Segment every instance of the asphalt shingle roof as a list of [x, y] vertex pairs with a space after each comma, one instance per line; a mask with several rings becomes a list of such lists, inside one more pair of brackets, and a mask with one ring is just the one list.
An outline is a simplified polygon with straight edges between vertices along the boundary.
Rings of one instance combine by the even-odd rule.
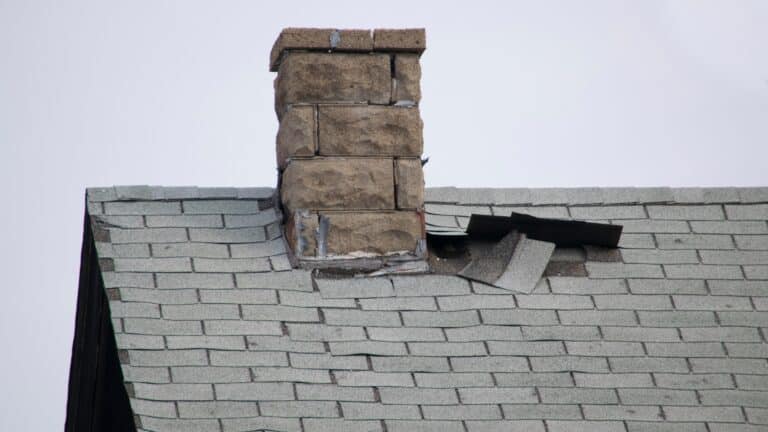
[[434, 431], [702, 431], [757, 431], [768, 427], [768, 188], [427, 189], [427, 223], [430, 230], [463, 230], [471, 213], [508, 215], [511, 210], [545, 217], [568, 218], [623, 224], [624, 230], [619, 250], [558, 249], [533, 294], [517, 294], [452, 276], [427, 275], [325, 280], [305, 270], [291, 270], [281, 238], [279, 215], [272, 206], [272, 189], [118, 187], [89, 189], [86, 204], [96, 223], [94, 234], [131, 405], [143, 431]]

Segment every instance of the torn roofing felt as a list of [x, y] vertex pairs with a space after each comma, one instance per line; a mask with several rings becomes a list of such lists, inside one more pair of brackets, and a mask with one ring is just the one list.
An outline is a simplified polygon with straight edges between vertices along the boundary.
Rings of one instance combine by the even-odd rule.
[[512, 212], [510, 216], [496, 216], [472, 214], [465, 232], [449, 231], [429, 232], [429, 238], [434, 256], [432, 262], [435, 270], [456, 274], [467, 279], [478, 281], [501, 288], [524, 293], [532, 292], [547, 266], [556, 246], [567, 247], [590, 245], [606, 247], [617, 247], [623, 226], [576, 221], [542, 218]]

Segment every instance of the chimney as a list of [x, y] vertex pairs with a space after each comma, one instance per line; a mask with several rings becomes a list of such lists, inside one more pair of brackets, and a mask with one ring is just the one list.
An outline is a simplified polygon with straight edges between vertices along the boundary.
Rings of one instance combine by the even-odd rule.
[[380, 30], [288, 29], [282, 31], [271, 52], [270, 70], [278, 73], [275, 82], [275, 108], [280, 124], [277, 136], [277, 155], [279, 195], [285, 218], [285, 235], [295, 257], [301, 265], [320, 267], [325, 263], [364, 258], [382, 264], [392, 260], [423, 259], [426, 253], [423, 206], [424, 186], [421, 158], [423, 146], [422, 125], [418, 106], [420, 98], [420, 56], [426, 47], [424, 29]]

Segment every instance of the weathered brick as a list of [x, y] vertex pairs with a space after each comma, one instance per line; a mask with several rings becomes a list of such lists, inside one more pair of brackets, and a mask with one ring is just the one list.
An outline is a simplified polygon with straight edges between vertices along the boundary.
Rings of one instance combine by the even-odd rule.
[[411, 29], [376, 29], [374, 32], [374, 50], [379, 51], [393, 51], [402, 52], [400, 51], [421, 53], [426, 47], [426, 36], [424, 28], [415, 28]]
[[275, 85], [276, 110], [280, 118], [289, 104], [333, 101], [358, 102], [369, 102], [373, 104], [388, 104], [390, 100], [391, 80], [389, 56], [381, 54], [337, 54], [292, 52], [285, 55], [279, 66], [278, 76]]
[[424, 180], [421, 160], [418, 158], [397, 158], [395, 162], [396, 205], [398, 209], [422, 209], [424, 205]]
[[319, 138], [319, 154], [326, 156], [390, 156], [418, 158], [421, 154], [423, 145], [422, 132], [422, 123], [418, 108], [412, 108], [388, 106], [356, 105], [321, 105], [318, 110]]
[[407, 101], [417, 103], [421, 100], [420, 82], [421, 76], [421, 69], [419, 61], [419, 56], [414, 54], [399, 54], [394, 57], [394, 74], [395, 82], [392, 97], [392, 102], [403, 102]]
[[311, 156], [315, 155], [317, 148], [317, 144], [316, 125], [315, 120], [316, 116], [314, 107], [310, 106], [297, 106], [290, 107], [281, 119], [276, 140], [277, 163], [279, 168], [284, 169], [288, 162], [288, 159], [297, 156]]

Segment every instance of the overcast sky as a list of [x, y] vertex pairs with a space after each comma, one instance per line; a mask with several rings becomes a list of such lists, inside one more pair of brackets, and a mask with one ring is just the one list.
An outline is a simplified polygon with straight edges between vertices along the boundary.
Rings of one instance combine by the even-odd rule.
[[423, 104], [427, 185], [515, 187], [572, 186], [731, 186], [768, 185], [768, 1], [701, 0], [469, 2], [363, 1], [305, 2], [283, 1], [79, 1], [0, 0], [0, 175], [3, 209], [0, 213], [2, 305], [0, 317], [0, 430], [60, 431], [63, 427], [75, 306], [85, 187], [124, 184], [271, 186], [275, 184], [273, 75], [267, 71], [269, 51], [282, 26], [305, 26], [347, 28], [426, 27], [428, 48], [423, 57]]

